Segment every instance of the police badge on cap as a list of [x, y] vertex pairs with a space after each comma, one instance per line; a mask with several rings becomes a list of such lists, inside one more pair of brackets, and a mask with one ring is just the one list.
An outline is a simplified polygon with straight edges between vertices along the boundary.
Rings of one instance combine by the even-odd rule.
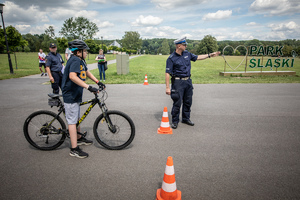
[[55, 43], [50, 43], [50, 46], [48, 47], [52, 48], [57, 47]]
[[188, 43], [186, 41], [186, 37], [183, 37], [183, 38], [175, 40], [174, 43], [174, 44], [178, 45], [176, 44], [183, 44], [187, 45]]

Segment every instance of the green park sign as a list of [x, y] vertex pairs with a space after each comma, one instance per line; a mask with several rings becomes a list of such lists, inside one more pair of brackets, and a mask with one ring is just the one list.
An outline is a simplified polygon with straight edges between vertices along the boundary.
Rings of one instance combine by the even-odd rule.
[[[283, 51], [284, 46], [255, 46], [253, 45], [249, 47], [243, 46], [245, 45], [240, 45], [235, 48], [229, 45], [226, 45], [223, 50], [223, 58], [225, 62], [224, 72], [220, 72], [220, 75], [224, 76], [231, 75], [242, 75], [249, 76], [262, 74], [271, 75], [282, 75], [284, 74], [293, 75], [297, 73], [293, 71], [282, 71], [279, 73], [277, 73], [279, 68], [290, 68], [294, 67], [295, 58], [297, 55], [295, 51], [292, 51], [292, 58], [283, 57]], [[246, 53], [245, 54], [241, 61], [237, 66], [233, 66], [229, 64], [230, 56], [225, 56], [224, 52], [226, 48], [231, 48], [233, 51], [233, 55], [237, 53], [238, 49]], [[242, 65], [244, 62], [245, 64], [244, 72], [226, 72], [226, 67], [227, 65], [234, 71]], [[252, 68], [259, 68], [261, 71], [247, 71], [247, 67]], [[270, 70], [273, 70], [273, 66], [276, 70], [276, 72], [266, 71], [262, 71], [262, 69], [270, 68]], [[248, 56], [253, 57], [249, 61], [249, 66], [248, 63]], [[266, 56], [268, 56], [267, 60], [264, 59]]]
[[272, 70], [272, 67], [278, 68], [281, 67], [293, 67], [294, 63], [294, 57], [293, 59], [285, 58], [280, 58], [280, 56], [283, 56], [282, 50], [283, 48], [283, 46], [275, 46], [277, 47], [271, 46], [265, 46], [267, 47], [259, 46], [260, 47], [254, 46], [250, 46], [250, 50], [249, 55], [254, 56], [267, 56], [278, 57], [273, 62], [271, 58], [269, 58], [265, 64], [261, 64], [263, 63], [261, 58], [256, 59], [253, 57], [250, 61], [249, 67], [252, 68], [259, 67], [257, 68], [270, 67]]

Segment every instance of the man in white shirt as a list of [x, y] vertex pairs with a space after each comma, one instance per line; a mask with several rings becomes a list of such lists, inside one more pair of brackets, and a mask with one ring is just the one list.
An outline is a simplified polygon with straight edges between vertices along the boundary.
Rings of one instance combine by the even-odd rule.
[[[45, 75], [46, 77], [47, 75], [46, 69], [45, 62], [46, 55], [44, 54], [42, 49], [40, 49], [38, 54], [39, 58], [39, 68], [41, 72], [41, 76]], [[43, 72], [42, 67], [43, 65], [44, 67], [45, 73]]]

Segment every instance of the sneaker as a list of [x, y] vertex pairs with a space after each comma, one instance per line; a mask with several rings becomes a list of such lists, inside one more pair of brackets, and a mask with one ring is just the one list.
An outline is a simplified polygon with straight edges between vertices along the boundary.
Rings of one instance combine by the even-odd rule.
[[76, 148], [71, 148], [70, 152], [70, 156], [76, 157], [79, 158], [87, 158], [88, 156], [88, 154], [84, 152], [77, 146]]
[[44, 74], [44, 72], [42, 72], [41, 75], [42, 77]]
[[82, 136], [82, 137], [77, 140], [77, 145], [90, 145], [94, 142], [90, 140], [89, 140]]

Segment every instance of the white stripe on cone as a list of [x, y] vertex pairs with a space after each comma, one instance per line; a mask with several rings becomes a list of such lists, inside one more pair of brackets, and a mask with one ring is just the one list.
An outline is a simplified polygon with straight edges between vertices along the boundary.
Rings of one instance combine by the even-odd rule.
[[170, 126], [169, 123], [170, 122], [161, 122], [161, 127], [166, 128]]
[[168, 113], [167, 112], [163, 112], [163, 116], [161, 117], [168, 117]]
[[163, 180], [162, 186], [162, 190], [163, 190], [167, 192], [171, 192], [169, 193], [176, 191], [176, 182], [175, 182], [171, 184], [165, 183]]
[[175, 174], [174, 167], [175, 166], [167, 166], [166, 164], [165, 173], [167, 175], [174, 175]]

